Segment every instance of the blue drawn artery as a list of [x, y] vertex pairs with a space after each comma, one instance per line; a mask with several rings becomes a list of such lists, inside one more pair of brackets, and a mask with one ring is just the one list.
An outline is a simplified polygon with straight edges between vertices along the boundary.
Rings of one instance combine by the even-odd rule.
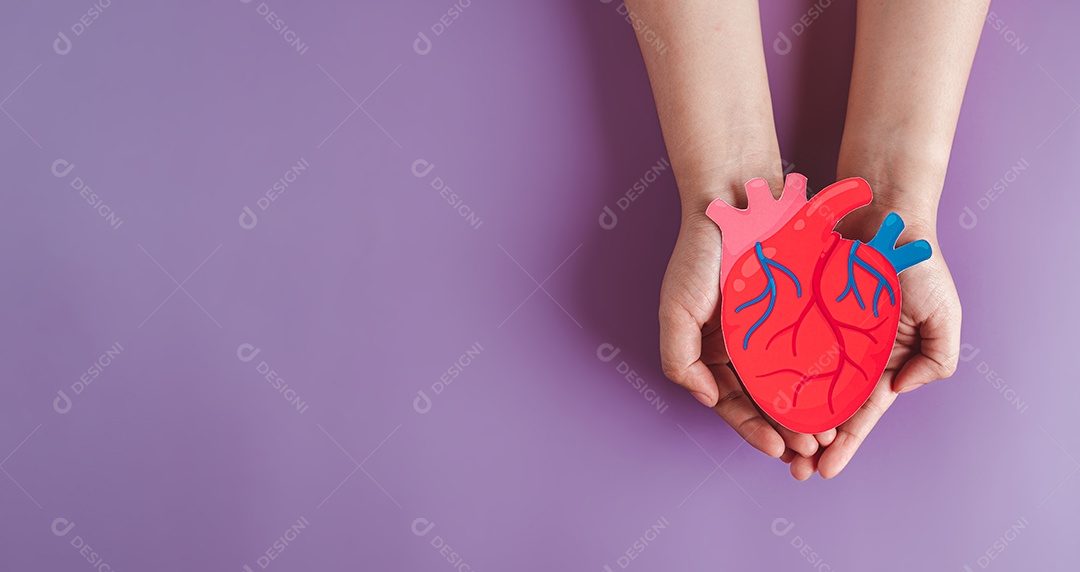
[[767, 281], [766, 289], [755, 298], [742, 304], [735, 309], [736, 313], [760, 302], [768, 295], [769, 299], [766, 310], [747, 332], [744, 338], [743, 349], [747, 349], [750, 337], [766, 320], [771, 314], [775, 305], [777, 294], [777, 288], [772, 269], [780, 270], [788, 276], [795, 285], [797, 297], [801, 297], [801, 285], [796, 276], [788, 269], [781, 264], [766, 257], [762, 250], [761, 242], [756, 242], [755, 247], [755, 253], [759, 263], [764, 271]]

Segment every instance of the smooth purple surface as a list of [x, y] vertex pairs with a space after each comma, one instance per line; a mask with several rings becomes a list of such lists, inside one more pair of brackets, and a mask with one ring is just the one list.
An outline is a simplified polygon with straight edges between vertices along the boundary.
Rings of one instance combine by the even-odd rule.
[[[1080, 83], [1075, 2], [995, 2], [972, 74], [940, 215], [940, 239], [964, 302], [965, 359], [954, 378], [901, 397], [844, 473], [833, 481], [794, 482], [784, 465], [748, 448], [718, 417], [663, 379], [658, 364], [655, 300], [679, 220], [674, 180], [668, 170], [624, 211], [615, 201], [666, 154], [636, 41], [614, 2], [472, 2], [438, 36], [432, 30], [451, 2], [311, 3], [275, 0], [269, 5], [308, 47], [301, 55], [259, 15], [260, 2], [114, 2], [77, 36], [70, 28], [94, 6], [87, 0], [6, 5], [0, 24], [0, 139], [3, 175], [2, 303], [4, 383], [0, 387], [0, 570], [261, 570], [522, 570], [1023, 570], [1073, 570], [1080, 559], [1080, 433], [1077, 429], [1077, 194], [1071, 173], [1080, 154]], [[847, 3], [834, 3], [799, 37], [790, 30], [811, 4], [768, 2], [763, 25], [783, 152], [817, 189], [832, 180], [849, 74], [854, 13]], [[124, 221], [116, 230], [71, 186], [78, 176]], [[265, 211], [257, 199], [301, 159], [310, 164]], [[475, 230], [432, 186], [437, 176], [483, 221]], [[116, 342], [120, 354], [78, 395], [71, 387]], [[483, 349], [440, 394], [432, 387], [474, 343]], [[258, 370], [263, 361], [307, 404], [301, 413]], [[271, 561], [259, 560], [298, 520], [307, 526]], [[597, 220], [606, 204], [620, 215], [615, 229], [603, 230]], [[977, 202], [1005, 176], [1012, 179], [985, 209]], [[246, 205], [258, 214], [258, 225], [245, 231], [237, 221]], [[794, 49], [782, 56], [771, 47], [784, 30]], [[602, 343], [622, 349], [610, 363], [597, 358]], [[61, 30], [73, 41], [66, 56], [53, 50]], [[237, 358], [242, 343], [261, 348], [252, 362]], [[618, 370], [628, 367], [643, 379], [642, 394]], [[965, 206], [979, 217], [970, 230], [958, 223]], [[70, 412], [55, 411], [59, 390], [73, 399]], [[432, 40], [429, 54], [413, 50], [420, 31]], [[52, 173], [58, 158], [75, 165], [63, 178]], [[412, 173], [418, 158], [435, 165], [423, 178]], [[432, 400], [429, 412], [413, 408], [421, 390]]]

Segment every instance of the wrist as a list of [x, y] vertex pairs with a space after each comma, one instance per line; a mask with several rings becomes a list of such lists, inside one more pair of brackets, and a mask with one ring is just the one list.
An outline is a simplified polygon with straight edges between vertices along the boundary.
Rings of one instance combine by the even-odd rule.
[[711, 165], [681, 171], [676, 169], [677, 180], [684, 221], [706, 218], [705, 213], [707, 207], [712, 201], [719, 198], [738, 208], [745, 208], [747, 203], [745, 189], [746, 182], [757, 177], [764, 178], [769, 184], [774, 196], [778, 196], [783, 186], [783, 170], [778, 153], [765, 153], [743, 152], [733, 159], [713, 161]]
[[[848, 230], [868, 228], [871, 235], [889, 212], [895, 212], [903, 218], [906, 228], [905, 235], [935, 241], [938, 205], [943, 187], [948, 160], [948, 153], [919, 151], [907, 152], [898, 146], [886, 149], [878, 145], [860, 145], [852, 143], [846, 136], [837, 169], [837, 179], [860, 176], [870, 184], [874, 197], [871, 204], [852, 213], [842, 222], [841, 228]], [[864, 238], [854, 232], [852, 238]]]
[[935, 245], [937, 244], [937, 199], [929, 200], [912, 199], [912, 197], [924, 197], [931, 193], [910, 192], [910, 187], [898, 187], [893, 183], [871, 177], [863, 176], [871, 186], [875, 197], [871, 204], [857, 209], [846, 216], [838, 223], [836, 229], [846, 238], [855, 239], [867, 242], [874, 237], [887, 215], [895, 212], [904, 222], [904, 230], [900, 240], [901, 244], [918, 239], [924, 239]]
[[844, 130], [839, 151], [839, 167], [851, 166], [889, 172], [895, 175], [916, 176], [943, 181], [948, 165], [952, 143], [952, 133], [932, 133], [925, 130], [915, 130], [896, 125], [881, 125], [871, 124], [866, 121], [856, 121]]

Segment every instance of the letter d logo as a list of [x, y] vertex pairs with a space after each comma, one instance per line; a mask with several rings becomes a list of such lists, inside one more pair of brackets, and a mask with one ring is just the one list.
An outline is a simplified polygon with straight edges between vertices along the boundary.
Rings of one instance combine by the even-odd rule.
[[612, 344], [608, 343], [603, 343], [598, 346], [597, 351], [597, 356], [600, 361], [609, 362], [615, 358], [620, 353], [621, 349], [616, 347]]
[[413, 45], [414, 51], [419, 55], [425, 55], [431, 52], [432, 47], [432, 43], [429, 39], [423, 32], [419, 32], [418, 36]]
[[60, 390], [56, 393], [58, 394], [53, 403], [54, 410], [61, 414], [65, 414], [71, 410], [72, 406], [72, 401], [63, 390]]
[[784, 518], [778, 518], [773, 521], [771, 528], [772, 532], [777, 536], [785, 536], [794, 527], [794, 523]]
[[777, 37], [773, 44], [774, 51], [780, 55], [785, 55], [791, 51], [792, 47], [792, 43], [784, 32], [779, 32]]
[[54, 535], [61, 537], [66, 535], [74, 526], [75, 524], [67, 519], [66, 518], [58, 517], [52, 523], [51, 528]]
[[238, 219], [240, 227], [246, 230], [254, 229], [257, 224], [258, 218], [254, 212], [249, 207], [245, 206]]
[[256, 347], [249, 343], [242, 343], [237, 349], [237, 358], [244, 362], [249, 362], [255, 358], [261, 351], [261, 349]]
[[66, 177], [74, 167], [74, 164], [64, 159], [56, 159], [52, 164], [51, 171], [54, 176], [60, 178]]
[[422, 159], [416, 159], [412, 165], [412, 171], [413, 175], [419, 178], [422, 178], [428, 175], [434, 167], [434, 164]]
[[414, 520], [411, 527], [414, 534], [421, 537], [426, 535], [434, 527], [434, 523], [425, 518], [421, 517]]
[[62, 32], [58, 32], [58, 36], [54, 41], [53, 47], [56, 54], [63, 56], [71, 52], [72, 47], [72, 43], [66, 35]]
[[423, 390], [419, 390], [413, 404], [414, 410], [421, 414], [424, 414], [430, 411], [432, 407], [432, 401]]
[[959, 224], [962, 229], [969, 230], [975, 228], [978, 219], [975, 213], [970, 208], [965, 206], [963, 211], [959, 217]]
[[606, 230], [611, 230], [617, 225], [618, 219], [617, 215], [608, 206], [604, 206], [602, 213], [600, 215], [598, 220], [601, 227]]

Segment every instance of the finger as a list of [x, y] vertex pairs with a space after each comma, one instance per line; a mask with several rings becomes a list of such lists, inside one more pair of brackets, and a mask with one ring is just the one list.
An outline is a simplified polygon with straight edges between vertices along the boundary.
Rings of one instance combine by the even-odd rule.
[[770, 419], [770, 423], [778, 432], [785, 442], [787, 447], [795, 451], [800, 455], [806, 457], [813, 456], [818, 450], [818, 442], [813, 435], [795, 432], [782, 426]]
[[789, 464], [796, 458], [800, 456], [793, 450], [789, 448], [781, 455], [780, 459], [785, 463]]
[[[780, 425], [773, 420], [766, 418], [769, 423], [781, 436], [787, 447], [804, 456], [811, 456], [818, 451], [818, 442], [813, 436], [792, 431]], [[716, 328], [715, 330], [706, 334], [703, 339], [702, 360], [710, 366], [726, 364], [730, 361], [724, 343], [722, 329]]]
[[707, 324], [702, 339], [701, 360], [708, 365], [718, 365], [727, 364], [730, 360], [729, 356], [726, 350], [726, 343], [724, 339], [722, 330], [718, 327], [710, 331]]
[[804, 457], [800, 456], [794, 459], [790, 467], [790, 471], [793, 477], [800, 481], [804, 481], [810, 478], [818, 468], [820, 455], [816, 455], [809, 457]]
[[901, 368], [894, 381], [894, 390], [900, 393], [910, 391], [933, 381], [950, 377], [956, 370], [958, 362], [960, 345], [960, 332], [961, 320], [958, 299], [954, 305], [947, 303], [919, 326], [920, 351], [911, 357]]
[[821, 447], [828, 447], [834, 440], [838, 431], [834, 428], [827, 431], [820, 433], [815, 434], [815, 437]]
[[701, 325], [688, 313], [682, 308], [661, 307], [660, 335], [662, 370], [669, 379], [691, 392], [698, 401], [709, 407], [715, 407], [720, 395], [716, 381], [706, 365], [701, 360]]
[[823, 478], [829, 479], [837, 475], [844, 469], [880, 418], [895, 400], [897, 395], [891, 388], [893, 372], [886, 371], [866, 402], [849, 420], [839, 426], [834, 441], [823, 451], [818, 466], [818, 470]]
[[780, 458], [785, 451], [785, 442], [778, 432], [764, 419], [744, 391], [730, 368], [726, 366], [711, 366], [710, 369], [716, 380], [720, 396], [714, 410], [751, 446], [774, 458]]
[[898, 371], [913, 357], [919, 354], [917, 328], [912, 327], [913, 331], [910, 334], [903, 331], [907, 328], [902, 323], [892, 351], [885, 369]]

